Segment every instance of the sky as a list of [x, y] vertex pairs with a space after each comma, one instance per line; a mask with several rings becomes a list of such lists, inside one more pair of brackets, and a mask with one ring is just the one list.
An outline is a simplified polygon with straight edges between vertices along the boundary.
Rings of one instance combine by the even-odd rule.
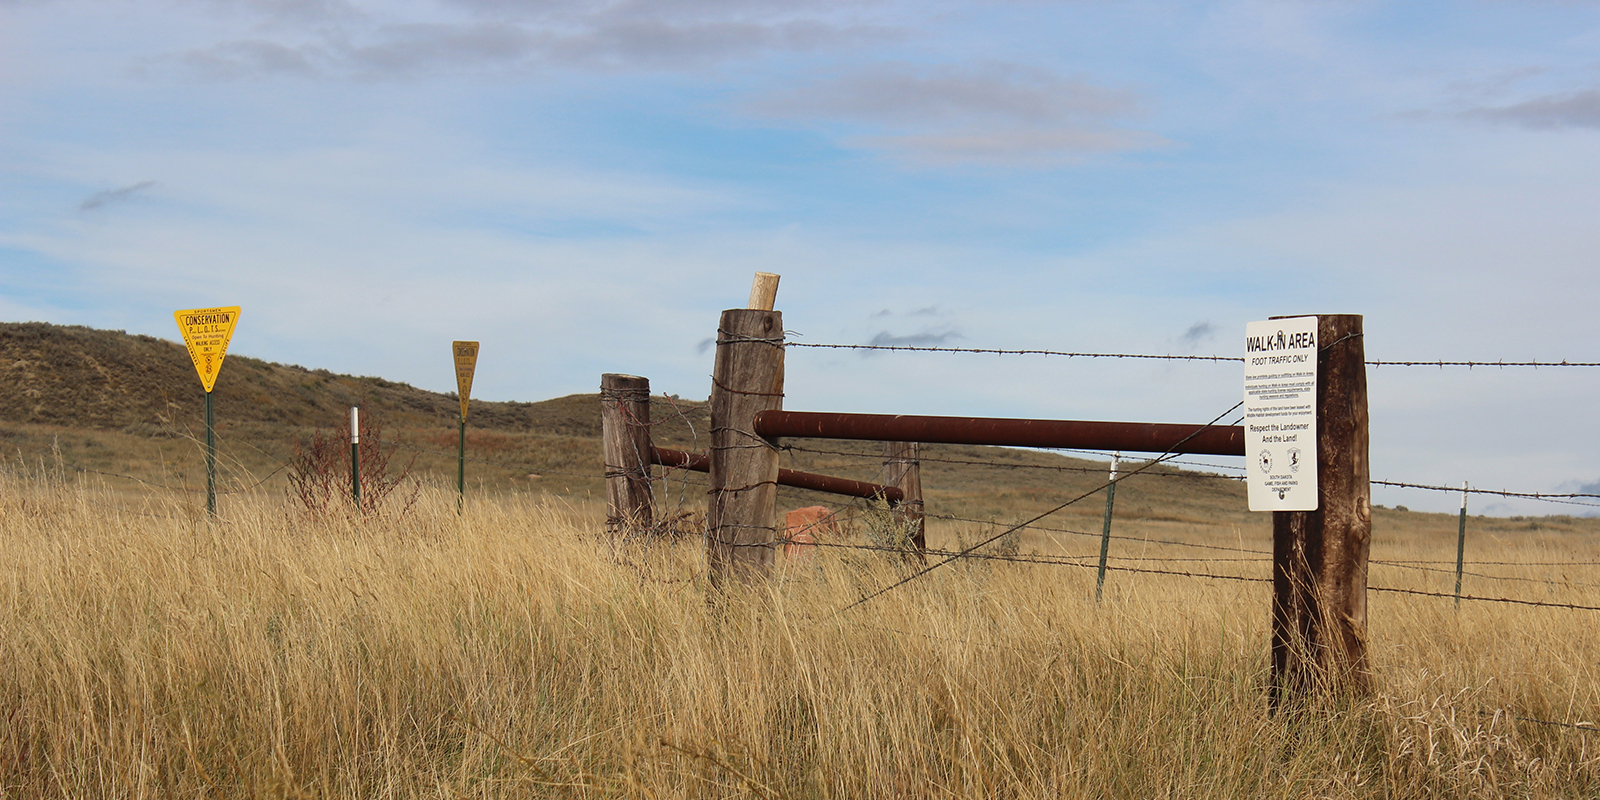
[[[453, 391], [450, 340], [482, 342], [474, 398], [528, 401], [597, 390], [602, 372], [646, 375], [655, 391], [705, 398], [719, 311], [744, 306], [754, 271], [782, 274], [777, 305], [795, 342], [1240, 356], [1246, 322], [1289, 314], [1362, 313], [1370, 360], [1600, 360], [1600, 2], [1151, 2], [723, 0], [0, 0], [0, 319], [94, 326], [178, 339], [173, 310], [238, 304], [243, 310], [229, 353]], [[1600, 368], [1369, 368], [1372, 477], [1384, 480], [1543, 492], [1600, 491]], [[803, 410], [1205, 423], [1242, 398], [1239, 364], [790, 349], [785, 407]], [[1375, 486], [1374, 503], [1453, 512], [1458, 496]], [[1475, 497], [1473, 513], [1581, 513], [1600, 509]]]

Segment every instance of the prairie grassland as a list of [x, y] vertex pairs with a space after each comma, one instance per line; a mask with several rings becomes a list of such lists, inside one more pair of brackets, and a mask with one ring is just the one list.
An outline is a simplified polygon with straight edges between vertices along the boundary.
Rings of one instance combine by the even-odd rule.
[[[1600, 722], [1600, 614], [1374, 593], [1370, 613], [1377, 695], [1269, 717], [1265, 705], [1268, 588], [1261, 584], [1117, 573], [1106, 603], [1094, 604], [1092, 570], [965, 561], [937, 571], [853, 611], [835, 611], [905, 573], [898, 558], [836, 549], [784, 564], [773, 580], [711, 600], [696, 540], [616, 550], [597, 538], [601, 509], [527, 493], [474, 496], [458, 518], [453, 494], [429, 489], [406, 517], [305, 519], [274, 495], [230, 496], [217, 523], [156, 501], [135, 508], [99, 487], [0, 473], [0, 797], [1131, 797], [1594, 797], [1600, 793], [1600, 733], [1523, 721]], [[1600, 561], [1600, 540], [1585, 527], [1484, 543], [1472, 555], [1482, 561]], [[1499, 593], [1594, 604], [1600, 569], [1588, 567], [1497, 568], [1539, 582]], [[1393, 548], [1389, 558], [1441, 559], [1433, 534]], [[1389, 584], [1439, 588], [1435, 573], [1398, 570]], [[1221, 561], [1194, 570], [1260, 569]]]

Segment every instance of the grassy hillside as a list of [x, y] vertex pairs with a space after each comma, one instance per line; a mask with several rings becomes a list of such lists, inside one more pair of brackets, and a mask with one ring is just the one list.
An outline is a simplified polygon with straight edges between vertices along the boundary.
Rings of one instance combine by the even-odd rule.
[[[38, 323], [0, 323], [0, 443], [12, 457], [31, 462], [62, 460], [65, 464], [193, 490], [203, 479], [203, 395], [184, 347], [174, 342], [120, 332]], [[455, 472], [457, 397], [375, 377], [353, 377], [231, 354], [214, 393], [222, 473], [228, 488], [239, 489], [266, 478], [269, 487], [283, 487], [281, 467], [316, 430], [342, 430], [350, 406], [361, 404], [367, 423], [381, 426], [386, 442], [403, 444], [395, 463], [408, 463], [419, 476], [441, 479]], [[539, 402], [472, 402], [468, 448], [474, 486], [592, 492], [600, 487], [598, 395], [578, 395]], [[655, 431], [665, 446], [693, 446], [692, 425], [703, 431], [708, 418], [702, 404], [686, 402]], [[557, 480], [535, 485], [529, 475], [548, 475]]]
[[[184, 347], [174, 342], [120, 332], [34, 323], [0, 323], [0, 420], [5, 421], [3, 444], [22, 460], [61, 459], [74, 466], [137, 477], [157, 484], [195, 487], [201, 478], [202, 395]], [[387, 441], [404, 445], [397, 456], [423, 475], [443, 479], [454, 474], [457, 402], [454, 393], [435, 393], [376, 377], [356, 377], [268, 362], [230, 354], [215, 393], [220, 453], [230, 487], [248, 486], [279, 467], [314, 430], [342, 427], [349, 405], [360, 404], [368, 420], [382, 425]], [[594, 493], [600, 489], [598, 396], [587, 393], [539, 402], [477, 402], [472, 405], [468, 447], [473, 485], [493, 489], [550, 489]], [[927, 447], [925, 481], [931, 503], [961, 507], [961, 516], [986, 519], [1055, 502], [1062, 493], [1087, 491], [1101, 480], [1103, 464], [1049, 453], [974, 447]], [[1231, 482], [1196, 478], [1130, 484], [1121, 497], [1127, 517], [1158, 516], [1156, 506], [1182, 506], [1188, 509], [1170, 521], [1206, 519], [1238, 505], [1239, 491]], [[785, 466], [869, 480], [877, 479], [881, 461], [876, 445], [795, 440]], [[663, 446], [702, 450], [710, 422], [705, 404], [659, 397], [653, 401], [654, 441]], [[836, 502], [834, 497], [786, 490], [788, 505]], [[1185, 473], [1164, 466], [1157, 471], [1170, 477]]]
[[[0, 421], [160, 435], [188, 426], [202, 414], [203, 393], [183, 345], [145, 335], [39, 323], [0, 323]], [[257, 425], [305, 428], [338, 423], [350, 406], [359, 404], [392, 426], [411, 428], [453, 425], [458, 412], [456, 394], [432, 392], [376, 377], [352, 377], [230, 354], [213, 395], [220, 424]], [[474, 428], [553, 435], [598, 436], [598, 411], [571, 401], [537, 403], [473, 401], [470, 418]]]

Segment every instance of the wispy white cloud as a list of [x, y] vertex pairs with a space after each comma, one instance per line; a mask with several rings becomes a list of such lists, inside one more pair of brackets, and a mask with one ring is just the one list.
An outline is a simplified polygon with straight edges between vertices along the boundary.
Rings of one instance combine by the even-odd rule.
[[261, 76], [289, 76], [308, 77], [316, 75], [329, 60], [328, 52], [320, 46], [293, 47], [274, 42], [257, 40], [237, 40], [187, 51], [160, 59], [155, 59], [152, 63], [168, 62], [182, 65], [204, 78], [214, 80], [229, 80]]
[[1133, 91], [1101, 87], [1080, 78], [1064, 76], [1040, 67], [998, 62], [927, 67], [904, 63], [882, 63], [804, 86], [772, 92], [744, 103], [743, 110], [759, 118], [808, 121], [874, 130], [838, 137], [843, 146], [885, 151], [903, 159], [922, 163], [1044, 166], [1075, 161], [1089, 155], [1158, 147], [1168, 143], [1159, 135], [1117, 126], [1118, 121], [1141, 113], [1140, 99]]
[[772, 53], [817, 51], [892, 37], [894, 31], [865, 17], [862, 6], [774, 2], [760, 3], [702, 2], [662, 4], [629, 2], [521, 2], [494, 0], [459, 0], [400, 9], [327, 0], [252, 0], [234, 4], [235, 11], [254, 12], [268, 22], [253, 28], [250, 38], [230, 39], [171, 52], [149, 59], [149, 64], [186, 66], [211, 79], [234, 79], [258, 74], [403, 79], [469, 70], [501, 71], [534, 68], [564, 68], [590, 70], [684, 70]]
[[946, 166], [967, 164], [1005, 167], [1048, 167], [1080, 163], [1089, 156], [1165, 146], [1172, 144], [1158, 135], [1137, 131], [1091, 131], [1067, 130], [1011, 130], [969, 133], [942, 133], [889, 136], [858, 136], [841, 138], [840, 143], [847, 146], [881, 150], [908, 162], [933, 166]]
[[1138, 97], [1130, 91], [1109, 89], [1038, 67], [1002, 62], [991, 62], [974, 65], [940, 65], [927, 67], [906, 63], [883, 63], [866, 67], [846, 75], [787, 90], [773, 92], [750, 101], [744, 107], [753, 114], [775, 118], [830, 118], [890, 125], [963, 124], [976, 120], [1034, 126], [1050, 126], [1129, 114], [1139, 111]]
[[1508, 105], [1478, 107], [1463, 112], [1459, 115], [1464, 119], [1516, 125], [1527, 128], [1543, 130], [1566, 128], [1581, 128], [1600, 129], [1600, 90], [1591, 89], [1569, 93], [1540, 96]]

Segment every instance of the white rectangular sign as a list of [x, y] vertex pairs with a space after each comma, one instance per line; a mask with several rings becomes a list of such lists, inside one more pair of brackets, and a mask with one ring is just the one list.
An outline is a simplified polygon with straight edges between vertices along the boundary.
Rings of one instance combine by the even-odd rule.
[[1244, 420], [1249, 510], [1256, 511], [1312, 511], [1318, 508], [1318, 482], [1316, 428], [1317, 356], [1317, 316], [1306, 316], [1247, 323], [1244, 380]]

